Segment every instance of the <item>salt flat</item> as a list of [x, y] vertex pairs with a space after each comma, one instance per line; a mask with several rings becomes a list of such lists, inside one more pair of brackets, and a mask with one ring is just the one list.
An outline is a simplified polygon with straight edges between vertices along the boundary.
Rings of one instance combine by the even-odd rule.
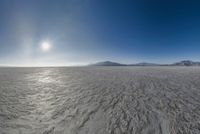
[[200, 134], [200, 68], [196, 67], [73, 67], [68, 67], [64, 68], [0, 68], [0, 134]]

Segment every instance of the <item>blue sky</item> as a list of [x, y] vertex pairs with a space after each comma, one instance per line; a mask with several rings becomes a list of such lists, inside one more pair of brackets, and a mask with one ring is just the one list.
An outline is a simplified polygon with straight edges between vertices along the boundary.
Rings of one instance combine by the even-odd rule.
[[[170, 63], [181, 60], [187, 59], [200, 61], [200, 3], [196, 0], [146, 0], [0, 0], [0, 65], [29, 66], [68, 65], [79, 65], [108, 60], [124, 63], [148, 62], [165, 63]], [[41, 51], [41, 46], [42, 42], [47, 42], [51, 45], [51, 49], [47, 52]]]

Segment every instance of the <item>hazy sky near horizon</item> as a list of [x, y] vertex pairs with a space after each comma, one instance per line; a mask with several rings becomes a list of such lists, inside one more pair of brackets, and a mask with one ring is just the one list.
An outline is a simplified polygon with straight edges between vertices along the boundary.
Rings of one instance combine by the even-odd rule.
[[[79, 65], [101, 61], [109, 60], [124, 63], [148, 62], [165, 63], [169, 63], [185, 59], [194, 60], [200, 60], [200, 1], [196, 0], [0, 0], [0, 65], [38, 66], [49, 65]], [[42, 44], [47, 43], [51, 46], [48, 51], [42, 49]]]

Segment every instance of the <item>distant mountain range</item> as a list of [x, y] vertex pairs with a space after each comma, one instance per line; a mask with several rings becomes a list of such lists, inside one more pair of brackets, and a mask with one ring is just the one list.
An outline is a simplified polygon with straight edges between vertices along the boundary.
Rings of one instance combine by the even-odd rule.
[[171, 65], [180, 66], [200, 66], [200, 62], [196, 62], [188, 60], [183, 60], [185, 61], [178, 62]]
[[99, 62], [94, 64], [90, 64], [90, 66], [200, 66], [200, 62], [196, 62], [188, 60], [185, 60], [171, 64], [163, 64], [149, 63], [145, 62], [133, 64], [123, 64], [115, 62], [109, 61]]

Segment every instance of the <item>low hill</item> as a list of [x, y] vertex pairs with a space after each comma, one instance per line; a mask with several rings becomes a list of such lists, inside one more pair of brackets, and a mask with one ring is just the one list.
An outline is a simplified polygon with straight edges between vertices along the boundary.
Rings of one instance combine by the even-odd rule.
[[90, 65], [94, 66], [127, 66], [124, 64], [122, 64], [114, 62], [109, 61], [103, 61], [105, 62], [100, 62], [93, 64]]

